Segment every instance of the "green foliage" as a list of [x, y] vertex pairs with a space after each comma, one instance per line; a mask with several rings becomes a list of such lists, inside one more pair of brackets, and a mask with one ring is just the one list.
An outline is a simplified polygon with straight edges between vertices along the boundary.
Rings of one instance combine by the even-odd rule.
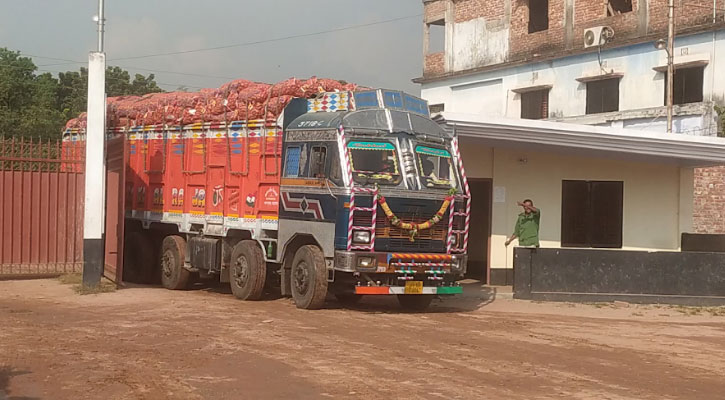
[[151, 93], [163, 92], [163, 90], [156, 85], [154, 74], [150, 74], [147, 78], [140, 74], [135, 74], [132, 81], [129, 73], [117, 66], [107, 67], [106, 76], [106, 92], [109, 97], [128, 95], [135, 95], [139, 96]]
[[58, 76], [58, 88], [59, 108], [67, 120], [77, 116], [82, 112], [86, 110], [87, 88], [87, 68], [80, 68], [79, 72], [61, 72]]
[[[27, 136], [49, 138], [56, 138], [67, 120], [75, 117], [86, 110], [88, 69], [82, 67], [77, 71], [60, 72], [56, 78], [50, 73], [37, 73], [37, 68], [30, 58], [21, 56], [19, 52], [13, 51], [6, 48], [0, 48], [0, 135], [11, 136]], [[138, 73], [131, 79], [130, 73], [116, 66], [106, 68], [106, 91], [108, 96], [141, 95], [164, 91], [156, 84], [154, 75], [144, 76]]]

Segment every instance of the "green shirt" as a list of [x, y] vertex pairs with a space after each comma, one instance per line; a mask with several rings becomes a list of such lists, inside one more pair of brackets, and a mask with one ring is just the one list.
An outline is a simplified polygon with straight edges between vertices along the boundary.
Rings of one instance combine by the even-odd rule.
[[539, 235], [540, 213], [540, 209], [535, 212], [531, 212], [530, 214], [523, 213], [519, 214], [514, 231], [514, 235], [518, 237], [520, 246], [539, 246]]

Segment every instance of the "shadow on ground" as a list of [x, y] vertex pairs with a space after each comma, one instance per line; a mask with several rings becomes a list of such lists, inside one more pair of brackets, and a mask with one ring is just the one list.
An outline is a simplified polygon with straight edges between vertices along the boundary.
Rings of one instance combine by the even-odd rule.
[[333, 297], [329, 298], [326, 308], [331, 309], [347, 309], [371, 313], [409, 314], [412, 313], [449, 313], [472, 312], [477, 310], [485, 306], [495, 300], [497, 288], [483, 287], [480, 281], [474, 280], [468, 280], [461, 283], [463, 290], [463, 295], [443, 296], [437, 296], [431, 304], [429, 308], [423, 311], [411, 311], [402, 309], [397, 301], [396, 296], [365, 296], [359, 303], [351, 305], [338, 302]]
[[[498, 296], [499, 288], [483, 286], [481, 282], [476, 280], [467, 280], [460, 283], [463, 288], [463, 295], [438, 296], [423, 313], [447, 313], [470, 312], [475, 311], [494, 301]], [[324, 308], [329, 310], [346, 309], [370, 313], [389, 313], [393, 314], [404, 313], [415, 313], [421, 311], [411, 311], [402, 309], [398, 303], [396, 296], [391, 295], [383, 296], [364, 296], [357, 304], [347, 304], [339, 302], [333, 295], [329, 295]], [[210, 280], [196, 280], [186, 291], [196, 291], [233, 296], [229, 284]], [[274, 301], [284, 298], [280, 295], [279, 288], [270, 287], [266, 290], [262, 301]], [[124, 284], [123, 288], [135, 288], [152, 287], [161, 288], [157, 285], [129, 284]]]
[[18, 370], [12, 367], [6, 366], [0, 366], [0, 400], [40, 400], [35, 397], [17, 396], [13, 396], [9, 389], [10, 381], [12, 377], [28, 374], [31, 372], [29, 371]]

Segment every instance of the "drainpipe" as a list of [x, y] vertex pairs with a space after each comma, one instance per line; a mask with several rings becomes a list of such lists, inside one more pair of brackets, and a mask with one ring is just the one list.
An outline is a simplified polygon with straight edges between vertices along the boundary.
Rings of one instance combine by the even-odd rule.
[[668, 58], [667, 71], [668, 69], [667, 78], [667, 133], [672, 133], [673, 117], [673, 85], [674, 63], [674, 39], [675, 31], [674, 8], [674, 0], [669, 0], [668, 13], [668, 33], [667, 54]]
[[[710, 89], [709, 99], [711, 110], [715, 115], [711, 115], [709, 122], [709, 126], [712, 127], [713, 120], [716, 118], [720, 118], [718, 114], [714, 112], [714, 106], [715, 76], [715, 65], [711, 66], [711, 91]], [[712, 39], [711, 58], [714, 64], [716, 57], [716, 43], [717, 31], [713, 29], [712, 35]], [[717, 23], [717, 0], [713, 0], [713, 10], [712, 21], [713, 25]], [[715, 131], [715, 136], [718, 133], [717, 122], [714, 129]], [[712, 129], [708, 129], [707, 135], [712, 135]]]

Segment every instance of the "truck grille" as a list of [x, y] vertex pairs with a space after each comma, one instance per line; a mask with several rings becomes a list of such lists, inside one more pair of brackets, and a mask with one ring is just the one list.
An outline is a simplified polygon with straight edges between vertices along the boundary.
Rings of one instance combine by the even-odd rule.
[[[377, 238], [403, 239], [409, 243], [409, 235], [406, 231], [392, 225], [381, 209], [378, 209], [377, 215], [376, 234]], [[416, 240], [438, 240], [445, 241], [447, 236], [448, 222], [447, 213], [441, 221], [429, 229], [419, 231], [416, 236]], [[371, 212], [357, 211], [354, 216], [354, 226], [370, 226], [371, 220]], [[428, 217], [423, 217], [415, 216], [404, 213], [398, 213], [398, 217], [405, 222], [420, 223], [427, 221]], [[400, 243], [396, 239], [395, 243]]]

